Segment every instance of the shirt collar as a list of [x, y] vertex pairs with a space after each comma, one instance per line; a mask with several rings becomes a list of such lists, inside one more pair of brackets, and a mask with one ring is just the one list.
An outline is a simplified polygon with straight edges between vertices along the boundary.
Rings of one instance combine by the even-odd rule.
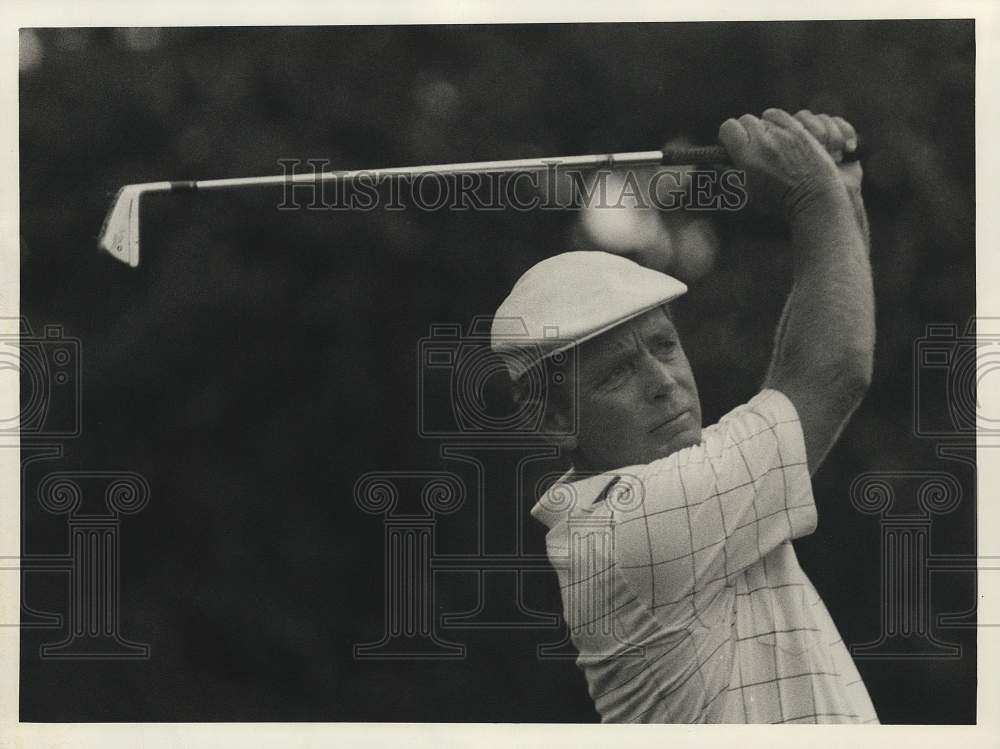
[[531, 515], [550, 529], [567, 519], [571, 514], [588, 513], [593, 511], [594, 504], [608, 486], [618, 478], [617, 474], [607, 473], [587, 476], [580, 478], [573, 467], [551, 485], [531, 510]]

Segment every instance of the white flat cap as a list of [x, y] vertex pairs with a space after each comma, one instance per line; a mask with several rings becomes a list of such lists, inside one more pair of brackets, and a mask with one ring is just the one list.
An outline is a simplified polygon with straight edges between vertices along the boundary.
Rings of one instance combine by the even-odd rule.
[[497, 353], [510, 354], [505, 362], [512, 379], [517, 379], [530, 367], [547, 357], [576, 345], [682, 295], [688, 290], [685, 284], [669, 275], [647, 268], [619, 255], [596, 251], [573, 251], [553, 256], [534, 265], [520, 277], [495, 314], [491, 330], [491, 349]]

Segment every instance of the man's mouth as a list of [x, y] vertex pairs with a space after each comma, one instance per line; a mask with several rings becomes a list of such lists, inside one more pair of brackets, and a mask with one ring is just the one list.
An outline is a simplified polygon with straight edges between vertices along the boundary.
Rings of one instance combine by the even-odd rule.
[[683, 418], [688, 415], [689, 411], [685, 410], [667, 419], [654, 426], [650, 431], [650, 433], [656, 433], [669, 428], [675, 425]]

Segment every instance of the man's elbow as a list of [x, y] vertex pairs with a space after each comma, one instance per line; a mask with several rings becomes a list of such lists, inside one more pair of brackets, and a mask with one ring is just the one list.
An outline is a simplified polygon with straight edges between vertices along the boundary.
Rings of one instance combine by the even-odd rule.
[[840, 422], [850, 416], [866, 396], [872, 382], [873, 362], [872, 352], [859, 347], [832, 349], [827, 352], [827, 358], [822, 368], [825, 375], [812, 380], [812, 391], [835, 422]]
[[841, 391], [853, 407], [859, 404], [866, 395], [872, 383], [873, 371], [873, 353], [870, 348], [859, 352], [854, 352], [848, 358], [849, 364], [844, 367], [842, 374]]

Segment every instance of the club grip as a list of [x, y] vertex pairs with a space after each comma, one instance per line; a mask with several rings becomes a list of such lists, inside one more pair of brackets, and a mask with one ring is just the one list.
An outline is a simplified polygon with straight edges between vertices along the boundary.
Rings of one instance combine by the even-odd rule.
[[[673, 166], [705, 164], [730, 164], [731, 160], [725, 148], [719, 144], [710, 146], [664, 146], [662, 150], [661, 166]], [[864, 143], [861, 136], [857, 136], [858, 144], [854, 151], [843, 153], [842, 162], [854, 162], [864, 158]]]
[[663, 146], [661, 165], [666, 166], [677, 166], [695, 164], [731, 164], [727, 150], [722, 146], [687, 146]]

